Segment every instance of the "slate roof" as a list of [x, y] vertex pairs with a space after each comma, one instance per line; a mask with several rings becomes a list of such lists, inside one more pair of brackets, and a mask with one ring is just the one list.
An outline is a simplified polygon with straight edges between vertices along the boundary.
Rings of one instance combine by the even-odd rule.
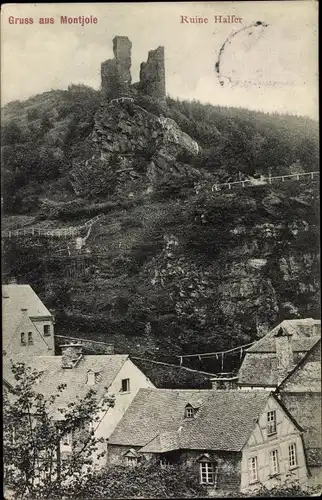
[[274, 387], [278, 385], [278, 378], [276, 353], [275, 336], [281, 328], [291, 336], [291, 341], [293, 352], [295, 366], [301, 361], [305, 355], [320, 339], [321, 321], [308, 318], [307, 319], [289, 320], [285, 320], [269, 332], [252, 346], [246, 350], [246, 354], [238, 374], [238, 384], [243, 385], [255, 386]]
[[321, 335], [321, 320], [315, 320], [311, 318], [305, 318], [307, 319], [285, 320], [278, 325], [252, 346], [245, 351], [249, 353], [254, 352], [276, 352], [275, 341], [275, 336], [280, 328], [283, 328], [285, 332], [289, 333], [292, 337], [292, 341], [293, 351], [308, 351], [317, 341]]
[[321, 421], [321, 393], [283, 393], [281, 396], [284, 404], [289, 410], [294, 418], [303, 429], [303, 437], [307, 453], [308, 465], [322, 465], [322, 444]]
[[13, 336], [23, 317], [22, 308], [27, 309], [27, 315], [30, 317], [51, 317], [52, 315], [31, 287], [30, 285], [7, 284], [2, 286], [2, 321], [3, 343], [4, 350], [6, 347], [7, 343]]
[[[102, 398], [105, 393], [105, 387], [109, 387], [115, 378], [120, 369], [128, 358], [128, 355], [115, 355], [84, 355], [78, 363], [73, 369], [63, 369], [61, 365], [62, 361], [61, 356], [43, 356], [35, 357], [25, 360], [25, 364], [43, 373], [39, 382], [36, 387], [37, 392], [44, 394], [47, 397], [56, 394], [58, 385], [65, 383], [67, 386], [51, 407], [55, 419], [61, 415], [58, 408], [66, 408], [67, 404], [77, 400], [77, 397], [82, 400], [91, 388], [96, 392], [96, 396], [98, 400]], [[9, 360], [4, 360], [3, 371], [7, 381], [13, 385], [15, 384], [11, 368], [11, 364]], [[98, 374], [97, 381], [94, 386], [87, 385], [87, 374], [90, 369]]]
[[[204, 390], [140, 389], [120, 422], [110, 437], [109, 444], [141, 447], [140, 451], [161, 452], [173, 449], [186, 449], [240, 451], [247, 441], [259, 416], [263, 410], [270, 395], [268, 391], [247, 391], [232, 390], [226, 391]], [[184, 418], [185, 406], [189, 404], [201, 405], [194, 418]]]
[[157, 388], [182, 389], [212, 389], [211, 379], [216, 375], [213, 374], [190, 369], [186, 367], [144, 359], [131, 356], [131, 359], [136, 366], [142, 371]]
[[[313, 382], [316, 382], [319, 388], [319, 392], [321, 389], [321, 383], [320, 385], [321, 379], [321, 337], [313, 346], [304, 356], [288, 374], [278, 387], [279, 390], [285, 390], [285, 385], [287, 391], [287, 383], [295, 377], [299, 369], [307, 362], [313, 363], [317, 363], [317, 368]], [[310, 390], [313, 390], [312, 385]]]

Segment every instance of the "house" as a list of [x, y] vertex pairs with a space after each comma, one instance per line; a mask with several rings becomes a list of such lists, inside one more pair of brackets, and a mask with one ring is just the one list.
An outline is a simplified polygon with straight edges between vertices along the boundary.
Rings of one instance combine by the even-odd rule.
[[108, 464], [140, 465], [146, 461], [152, 461], [156, 467], [169, 467], [182, 464], [202, 483], [209, 486], [209, 495], [226, 491], [251, 491], [261, 484], [271, 488], [279, 481], [283, 481], [290, 475], [301, 484], [305, 485], [307, 481], [307, 472], [306, 461], [302, 439], [302, 430], [276, 396], [266, 391], [214, 390], [140, 389], [121, 420], [110, 437], [108, 444]]
[[302, 360], [298, 363], [277, 388], [276, 392], [287, 408], [304, 430], [303, 435], [306, 451], [308, 467], [310, 472], [310, 483], [322, 485], [322, 446], [321, 405], [321, 338], [306, 354]]
[[[99, 421], [93, 423], [93, 429], [95, 433], [95, 437], [107, 439], [111, 434], [140, 388], [153, 388], [154, 386], [146, 376], [133, 364], [128, 355], [111, 354], [107, 355], [83, 355], [83, 345], [74, 343], [61, 346], [62, 356], [43, 356], [31, 357], [25, 360], [25, 364], [42, 373], [35, 390], [47, 397], [57, 393], [57, 387], [61, 384], [66, 384], [66, 388], [51, 407], [52, 415], [57, 420], [61, 419], [60, 408], [66, 408], [69, 403], [76, 402], [77, 398], [83, 399], [90, 390], [94, 390], [96, 399], [99, 403], [108, 395], [115, 395], [115, 406], [107, 408], [100, 404]], [[10, 384], [14, 385], [10, 361], [7, 357], [4, 363], [4, 377], [6, 381], [6, 385]], [[73, 449], [73, 435], [69, 435], [61, 444], [61, 454], [71, 453]], [[105, 465], [106, 456], [97, 462], [98, 466]], [[97, 454], [106, 449], [107, 444], [103, 443]]]
[[29, 285], [12, 284], [2, 285], [2, 333], [3, 355], [12, 358], [20, 357], [43, 356], [54, 356], [54, 318], [34, 291]]
[[238, 375], [238, 385], [241, 390], [258, 389], [274, 390], [284, 405], [303, 429], [307, 460], [310, 476], [310, 483], [322, 483], [321, 426], [321, 320], [303, 319], [284, 321], [256, 343], [248, 350]]
[[310, 319], [290, 320], [285, 320], [268, 333], [262, 338], [246, 350], [246, 354], [238, 374], [238, 386], [243, 390], [256, 389], [275, 390], [282, 381], [288, 374], [301, 360], [305, 355], [319, 340], [321, 336], [321, 321]]

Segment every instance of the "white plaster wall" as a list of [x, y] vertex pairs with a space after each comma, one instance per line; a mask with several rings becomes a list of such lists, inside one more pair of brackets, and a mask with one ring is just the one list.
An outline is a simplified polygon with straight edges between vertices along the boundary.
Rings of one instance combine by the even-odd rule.
[[[266, 406], [258, 421], [255, 425], [254, 429], [243, 451], [242, 466], [241, 491], [253, 490], [260, 487], [262, 482], [267, 488], [272, 488], [281, 482], [285, 482], [288, 478], [292, 480], [297, 481], [302, 485], [307, 484], [308, 476], [302, 439], [300, 432], [272, 396], [268, 401]], [[248, 459], [253, 456], [257, 456], [258, 472], [258, 481], [250, 485], [248, 470]], [[267, 412], [275, 409], [276, 413], [277, 433], [271, 436], [267, 436]], [[279, 474], [274, 477], [270, 477], [270, 459], [269, 455], [271, 450], [278, 450], [279, 466]], [[288, 448], [291, 443], [295, 443], [297, 452], [297, 467], [290, 469], [289, 465]]]
[[[107, 445], [106, 441], [110, 436], [121, 419], [137, 393], [142, 388], [156, 388], [145, 375], [129, 358], [125, 362], [107, 391], [109, 395], [115, 394], [115, 407], [107, 409], [107, 412], [101, 412], [101, 418], [100, 423], [96, 424], [95, 435], [98, 438], [104, 438], [104, 445], [99, 447], [106, 450]], [[130, 379], [130, 392], [121, 392], [122, 384], [122, 379]], [[103, 457], [100, 461], [101, 466], [106, 464], [106, 457]]]

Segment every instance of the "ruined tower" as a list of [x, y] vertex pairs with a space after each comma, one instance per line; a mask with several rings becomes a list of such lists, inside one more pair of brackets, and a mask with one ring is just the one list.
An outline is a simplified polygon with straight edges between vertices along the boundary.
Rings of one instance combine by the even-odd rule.
[[165, 73], [165, 64], [164, 47], [160, 46], [156, 50], [149, 50], [147, 62], [141, 63], [140, 74], [140, 88], [139, 86], [141, 92], [155, 98], [164, 100], [166, 96]]
[[113, 40], [113, 47], [114, 59], [107, 60], [101, 64], [101, 85], [102, 89], [109, 98], [128, 97], [131, 83], [131, 52], [132, 44], [128, 37], [122, 36], [116, 36]]

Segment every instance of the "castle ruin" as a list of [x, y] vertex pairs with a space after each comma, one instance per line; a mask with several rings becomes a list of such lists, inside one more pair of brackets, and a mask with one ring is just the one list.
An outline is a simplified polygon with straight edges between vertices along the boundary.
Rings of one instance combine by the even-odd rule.
[[131, 85], [131, 54], [132, 44], [128, 37], [122, 36], [116, 36], [113, 40], [113, 47], [114, 59], [110, 59], [102, 63], [101, 68], [101, 88], [109, 99], [130, 97], [138, 91], [139, 92], [159, 100], [165, 100], [166, 96], [165, 73], [165, 66], [164, 47], [159, 46], [156, 50], [149, 50], [147, 62], [141, 63], [140, 72], [140, 82]]
[[113, 40], [113, 47], [114, 59], [110, 59], [102, 63], [101, 68], [101, 83], [102, 89], [106, 91], [109, 98], [128, 97], [130, 92], [131, 78], [131, 52], [132, 44], [128, 37], [120, 36], [116, 36]]

